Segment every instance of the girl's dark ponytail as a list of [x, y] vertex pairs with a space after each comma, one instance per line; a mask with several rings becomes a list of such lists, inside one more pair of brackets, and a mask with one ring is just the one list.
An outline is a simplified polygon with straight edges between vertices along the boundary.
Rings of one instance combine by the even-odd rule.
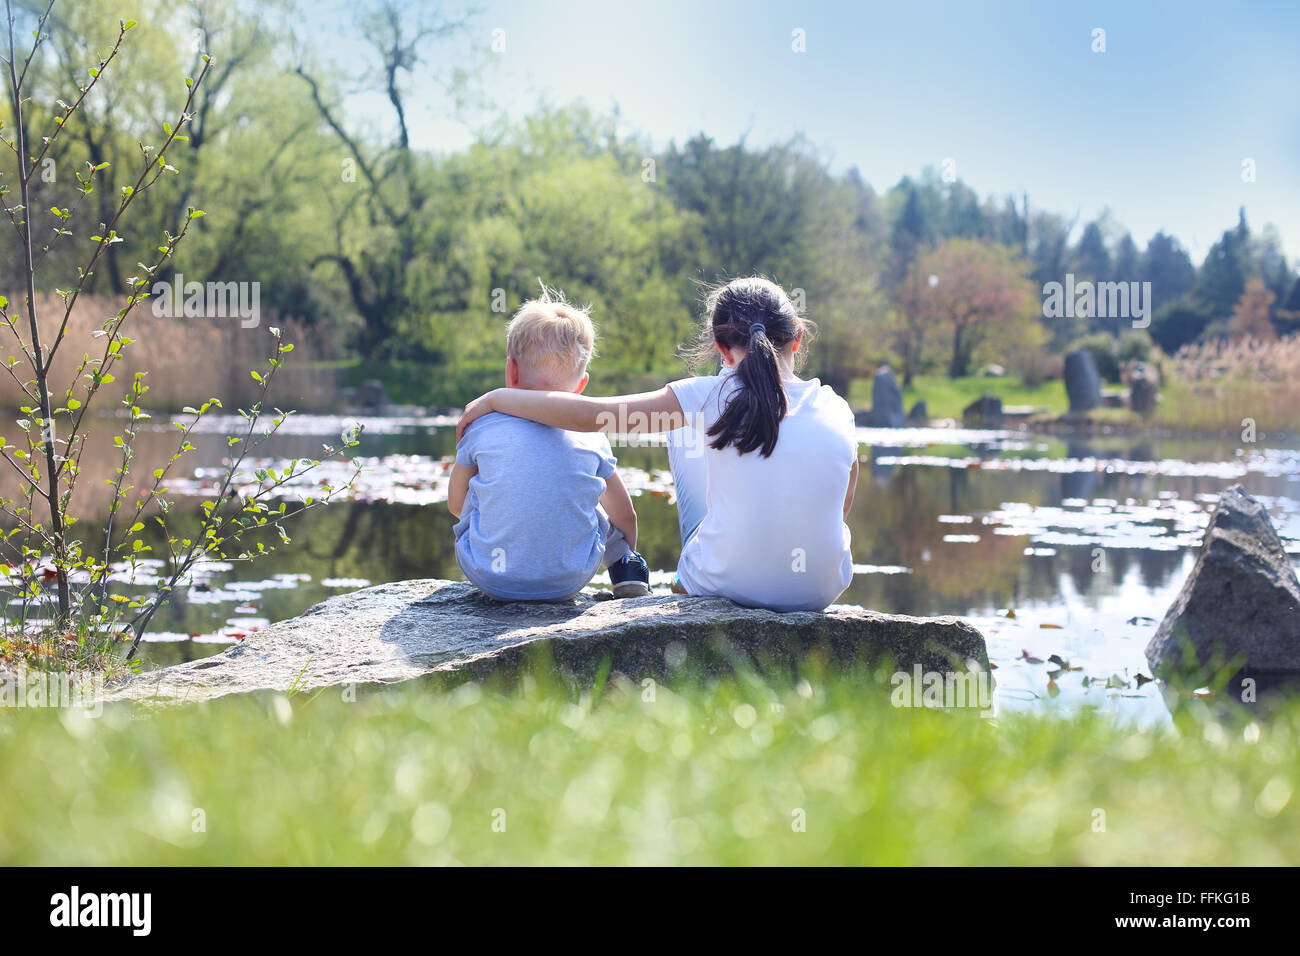
[[707, 331], [710, 350], [714, 342], [730, 348], [744, 347], [745, 355], [735, 368], [739, 387], [734, 389], [720, 417], [707, 431], [711, 447], [720, 450], [733, 445], [741, 455], [757, 450], [762, 457], [770, 457], [776, 445], [780, 423], [788, 411], [788, 400], [782, 380], [778, 351], [794, 340], [804, 330], [804, 323], [781, 288], [765, 278], [736, 279], [716, 290], [709, 298], [710, 319]]
[[711, 447], [720, 450], [733, 444], [741, 455], [758, 449], [762, 457], [769, 457], [776, 446], [780, 423], [788, 410], [788, 399], [782, 384], [776, 349], [766, 333], [764, 324], [755, 322], [751, 326], [745, 355], [734, 371], [741, 386], [734, 391], [720, 417], [708, 430], [707, 435], [712, 438]]

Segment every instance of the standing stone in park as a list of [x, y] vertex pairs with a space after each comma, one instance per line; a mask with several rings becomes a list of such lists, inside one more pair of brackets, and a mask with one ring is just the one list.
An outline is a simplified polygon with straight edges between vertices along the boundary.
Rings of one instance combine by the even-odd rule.
[[903, 406], [902, 390], [889, 365], [879, 367], [874, 379], [872, 398], [871, 421], [872, 427], [882, 427], [897, 428], [904, 427], [906, 423]]
[[1263, 506], [1237, 484], [1223, 492], [1205, 534], [1201, 550], [1189, 576], [1146, 649], [1146, 658], [1156, 674], [1182, 677], [1196, 684], [1211, 678], [1215, 670], [1232, 663], [1235, 678], [1227, 689], [1234, 694], [1243, 689], [1241, 679], [1251, 677], [1260, 689], [1300, 678], [1300, 582]]
[[928, 408], [925, 400], [921, 399], [916, 401], [907, 416], [906, 420], [909, 425], [920, 426], [928, 425], [929, 421]]
[[363, 382], [357, 393], [357, 402], [362, 409], [380, 409], [390, 404], [390, 400], [382, 381], [374, 378]]
[[964, 408], [962, 418], [963, 424], [969, 427], [998, 428], [1004, 424], [1003, 402], [999, 396], [991, 394], [986, 394]]
[[1065, 358], [1064, 369], [1065, 384], [1069, 401], [1069, 412], [1074, 413], [1087, 412], [1102, 405], [1101, 392], [1101, 380], [1094, 357], [1086, 350], [1080, 349], [1068, 353]]
[[1142, 415], [1147, 416], [1154, 412], [1157, 403], [1159, 399], [1159, 386], [1157, 376], [1154, 369], [1146, 363], [1139, 363], [1135, 368], [1131, 377], [1129, 393], [1129, 402], [1131, 410]]

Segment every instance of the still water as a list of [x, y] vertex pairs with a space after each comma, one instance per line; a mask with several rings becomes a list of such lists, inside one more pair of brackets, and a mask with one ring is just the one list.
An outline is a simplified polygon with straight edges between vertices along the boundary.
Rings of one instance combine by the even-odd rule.
[[[922, 428], [859, 431], [862, 475], [850, 523], [857, 574], [842, 601], [893, 613], [959, 615], [979, 627], [988, 639], [1000, 708], [1094, 705], [1137, 716], [1165, 712], [1154, 684], [1148, 683], [1143, 648], [1185, 579], [1219, 491], [1238, 481], [1266, 505], [1289, 552], [1300, 562], [1300, 443], [1267, 441], [1243, 447], [1224, 440], [1125, 436], [1069, 440], [1027, 433]], [[353, 499], [310, 510], [290, 523], [293, 541], [262, 562], [207, 565], [184, 596], [159, 614], [144, 655], [149, 667], [217, 653], [249, 633], [300, 612], [328, 596], [373, 583], [418, 577], [459, 578], [444, 497], [455, 435], [449, 419], [417, 416], [367, 419], [358, 453], [364, 467]], [[640, 517], [640, 549], [656, 572], [651, 582], [666, 592], [679, 548], [667, 455], [660, 446], [615, 447]], [[271, 463], [320, 453], [322, 442], [338, 442], [341, 419], [295, 415], [291, 434], [279, 434], [264, 450]], [[214, 420], [186, 480], [172, 483], [176, 491], [211, 494], [230, 420]], [[799, 508], [798, 498], [772, 501], [773, 508]], [[337, 482], [347, 472], [328, 468], [320, 477]]]

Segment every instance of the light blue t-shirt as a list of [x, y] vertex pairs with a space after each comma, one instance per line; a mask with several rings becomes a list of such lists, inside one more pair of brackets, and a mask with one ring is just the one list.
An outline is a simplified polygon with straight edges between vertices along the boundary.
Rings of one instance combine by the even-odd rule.
[[508, 600], [557, 600], [573, 595], [588, 583], [604, 559], [609, 523], [597, 506], [617, 465], [605, 434], [571, 432], [493, 411], [472, 423], [457, 446], [456, 463], [479, 468], [470, 482], [461, 516], [454, 528], [456, 558], [466, 577], [489, 595]]

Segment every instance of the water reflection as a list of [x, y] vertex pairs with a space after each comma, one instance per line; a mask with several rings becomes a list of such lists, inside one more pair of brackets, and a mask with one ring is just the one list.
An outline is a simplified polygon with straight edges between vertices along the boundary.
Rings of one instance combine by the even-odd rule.
[[[1063, 473], [1060, 480], [1061, 487], [1060, 494], [1062, 499], [1080, 499], [1090, 497], [1096, 485], [1097, 475], [1095, 471]], [[1094, 452], [1087, 444], [1077, 441], [1070, 441], [1068, 445], [1067, 453], [1070, 459], [1088, 459], [1094, 457]]]
[[[1181, 439], [1096, 439], [1063, 441], [1015, 432], [915, 429], [863, 431], [864, 472], [850, 520], [857, 574], [842, 600], [887, 612], [923, 615], [952, 614], [970, 618], [988, 637], [1002, 704], [1089, 700], [1131, 711], [1161, 705], [1153, 686], [1138, 687], [1144, 645], [1184, 579], [1217, 493], [1236, 480], [1265, 502], [1289, 550], [1300, 554], [1299, 453], [1294, 445], [1244, 451], [1225, 442]], [[167, 639], [150, 643], [146, 660], [155, 666], [215, 652], [248, 631], [296, 614], [327, 596], [362, 585], [418, 577], [460, 578], [452, 547], [452, 519], [441, 504], [455, 435], [441, 421], [415, 419], [368, 430], [359, 451], [370, 460], [359, 499], [309, 511], [290, 526], [294, 540], [267, 562], [207, 568], [185, 599], [163, 609], [155, 626]], [[680, 545], [665, 452], [661, 446], [615, 448], [640, 516], [640, 549], [652, 565], [657, 587], [666, 589]], [[319, 454], [321, 442], [337, 438], [337, 421], [325, 419], [275, 439], [266, 453], [285, 458]], [[210, 471], [221, 464], [224, 439], [201, 435], [184, 489], [202, 496]], [[87, 453], [86, 472], [114, 465], [109, 445], [100, 460]], [[162, 432], [144, 437], [162, 446]], [[1047, 663], [1053, 655], [1071, 666]]]

